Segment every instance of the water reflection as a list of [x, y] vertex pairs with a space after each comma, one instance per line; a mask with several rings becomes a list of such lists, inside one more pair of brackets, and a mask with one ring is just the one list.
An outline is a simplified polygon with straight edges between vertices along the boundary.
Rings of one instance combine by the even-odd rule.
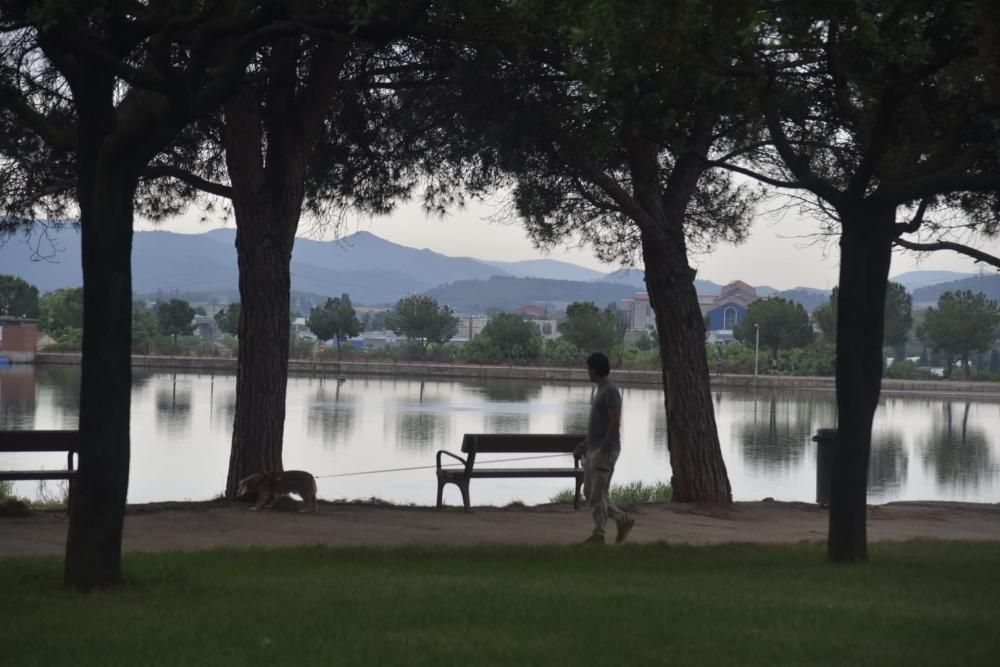
[[173, 429], [188, 428], [191, 416], [192, 392], [189, 383], [183, 382], [178, 386], [177, 374], [173, 374], [167, 386], [159, 385], [156, 389], [156, 396], [155, 400], [157, 420], [158, 423]]
[[[582, 384], [535, 384], [519, 382], [420, 381], [404, 378], [350, 377], [345, 384], [294, 376], [289, 379], [284, 449], [287, 463], [320, 473], [414, 467], [414, 472], [352, 477], [329, 482], [327, 497], [380, 497], [399, 502], [434, 503], [433, 474], [421, 468], [433, 464], [434, 449], [458, 450], [464, 432], [585, 432], [593, 386]], [[876, 502], [924, 499], [996, 502], [1000, 496], [1000, 403], [979, 398], [962, 401], [923, 396], [885, 399], [879, 407], [873, 432], [869, 487]], [[212, 497], [226, 477], [236, 399], [234, 375], [137, 372], [133, 396], [130, 502]], [[810, 438], [819, 427], [836, 427], [833, 393], [726, 389], [712, 393], [723, 454], [736, 500], [755, 500], [765, 497], [810, 501], [815, 497], [816, 449]], [[79, 367], [38, 366], [17, 377], [0, 374], [0, 423], [7, 428], [74, 428], [78, 419]], [[623, 434], [627, 451], [615, 475], [622, 481], [652, 481], [663, 477], [667, 432], [662, 390], [629, 386], [623, 393]], [[562, 486], [558, 480], [507, 480], [479, 485], [477, 501], [505, 504], [515, 497], [529, 503], [544, 502]]]
[[308, 433], [312, 434], [318, 431], [322, 436], [323, 442], [336, 444], [346, 441], [353, 431], [356, 408], [350, 394], [346, 390], [342, 390], [343, 382], [337, 382], [331, 391], [329, 384], [321, 384], [310, 402], [307, 413], [307, 425]]
[[804, 457], [806, 448], [812, 436], [812, 416], [810, 406], [791, 403], [787, 400], [779, 400], [775, 393], [759, 398], [754, 395], [752, 419], [741, 426], [739, 438], [745, 458], [755, 466], [761, 468], [784, 467], [798, 463]]
[[[55, 408], [62, 412], [77, 416], [80, 396], [80, 368], [73, 366], [44, 366], [38, 368], [38, 381], [40, 389], [44, 389], [51, 400]], [[63, 427], [69, 427], [68, 423]]]
[[445, 415], [432, 411], [415, 408], [401, 411], [396, 414], [395, 443], [401, 448], [421, 451], [438, 448], [439, 443], [449, 443], [449, 422]]
[[29, 365], [19, 365], [10, 367], [0, 368], [0, 404], [3, 408], [0, 412], [0, 429], [17, 429], [32, 428], [36, 406], [36, 377], [34, 367]]
[[529, 383], [514, 381], [501, 381], [488, 383], [476, 388], [476, 393], [489, 402], [524, 402], [538, 398], [542, 390], [542, 385], [537, 383]]
[[887, 433], [872, 436], [870, 460], [869, 464], [868, 487], [869, 492], [878, 496], [887, 496], [897, 493], [904, 485], [907, 479], [908, 457], [901, 431], [892, 430]]
[[971, 402], [962, 403], [946, 401], [935, 415], [930, 433], [922, 440], [923, 461], [933, 467], [936, 481], [941, 486], [978, 486], [987, 477], [996, 474], [996, 465], [993, 459], [984, 429], [969, 423]]

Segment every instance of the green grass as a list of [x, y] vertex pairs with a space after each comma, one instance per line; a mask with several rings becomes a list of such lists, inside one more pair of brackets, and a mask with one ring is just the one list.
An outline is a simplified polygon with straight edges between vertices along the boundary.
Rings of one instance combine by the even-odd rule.
[[[634, 481], [621, 484], [613, 484], [610, 491], [611, 499], [618, 505], [631, 505], [655, 502], [669, 502], [672, 494], [672, 489], [669, 483], [660, 481], [654, 484], [646, 484], [640, 481]], [[574, 499], [574, 490], [570, 488], [561, 490], [550, 498], [551, 503], [571, 503]]]
[[58, 558], [0, 559], [0, 629], [0, 664], [27, 665], [622, 665], [994, 665], [1000, 645], [1000, 576], [1000, 543], [918, 543], [874, 545], [868, 565], [832, 565], [824, 561], [823, 548], [817, 545], [690, 547], [633, 544], [624, 547], [312, 548], [128, 555], [125, 560], [127, 585], [108, 591], [79, 595], [60, 587], [62, 563]]

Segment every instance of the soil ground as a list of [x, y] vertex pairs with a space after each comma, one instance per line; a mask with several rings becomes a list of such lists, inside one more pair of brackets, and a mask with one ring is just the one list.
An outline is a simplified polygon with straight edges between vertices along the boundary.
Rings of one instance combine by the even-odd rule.
[[[333, 546], [391, 545], [574, 544], [589, 535], [592, 526], [589, 511], [562, 504], [505, 508], [481, 507], [467, 513], [458, 508], [403, 507], [374, 504], [320, 502], [316, 513], [266, 510], [251, 512], [247, 503], [210, 502], [161, 503], [129, 506], [124, 525], [125, 552], [210, 549], [220, 547], [279, 547], [322, 544]], [[794, 543], [826, 541], [828, 510], [812, 504], [761, 501], [736, 503], [727, 507], [669, 503], [643, 505], [631, 509], [637, 523], [628, 541], [703, 545], [719, 543]], [[1000, 505], [946, 502], [900, 502], [869, 507], [868, 534], [870, 541], [928, 539], [1000, 541]], [[0, 516], [0, 556], [64, 554], [68, 519], [65, 511], [36, 511], [24, 516]], [[614, 537], [614, 524], [609, 525], [609, 543]]]

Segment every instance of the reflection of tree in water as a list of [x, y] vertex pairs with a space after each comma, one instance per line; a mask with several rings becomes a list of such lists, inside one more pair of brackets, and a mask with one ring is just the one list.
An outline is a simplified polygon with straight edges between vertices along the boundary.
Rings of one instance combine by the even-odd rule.
[[333, 388], [326, 384], [321, 384], [309, 405], [307, 412], [307, 431], [310, 435], [318, 429], [322, 434], [324, 443], [338, 443], [346, 441], [354, 426], [356, 407], [349, 394], [341, 389], [343, 383], [337, 382]]
[[78, 366], [44, 366], [38, 368], [37, 379], [39, 388], [50, 392], [54, 406], [65, 413], [77, 416], [79, 411], [79, 400], [81, 372]]
[[436, 411], [418, 409], [408, 410], [404, 409], [397, 413], [396, 434], [396, 442], [404, 448], [422, 451], [443, 446], [448, 438], [448, 417]]
[[791, 400], [782, 402], [779, 410], [779, 400], [775, 394], [760, 398], [754, 398], [754, 410], [748, 421], [739, 427], [740, 439], [745, 457], [750, 463], [765, 469], [791, 465], [802, 459], [807, 445], [811, 437], [811, 420], [806, 415], [811, 414], [807, 408], [804, 412], [796, 405], [794, 410], [789, 408], [796, 403]]
[[505, 413], [486, 413], [485, 418], [484, 433], [526, 433], [529, 429], [529, 415], [527, 412], [521, 413], [507, 412]]
[[236, 394], [235, 390], [229, 390], [221, 391], [217, 388], [213, 388], [213, 404], [215, 428], [220, 428], [231, 429], [234, 423], [236, 404]]
[[156, 391], [156, 400], [157, 422], [176, 427], [186, 426], [190, 420], [191, 415], [192, 395], [190, 387], [183, 384], [178, 388], [176, 375], [173, 375], [169, 386], [159, 386]]
[[903, 438], [901, 433], [897, 431], [890, 431], [883, 434], [873, 434], [872, 439], [868, 478], [868, 489], [870, 493], [877, 495], [885, 495], [902, 487], [906, 480], [908, 459], [903, 443]]
[[657, 403], [653, 408], [651, 414], [651, 430], [653, 434], [653, 448], [666, 450], [667, 446], [668, 436], [665, 409], [661, 403]]
[[589, 416], [589, 406], [566, 405], [566, 410], [564, 414], [562, 432], [568, 434], [585, 434], [587, 429]]
[[968, 425], [971, 402], [966, 402], [961, 407], [950, 401], [943, 404], [941, 411], [935, 417], [931, 431], [921, 446], [925, 465], [934, 465], [936, 482], [942, 486], [978, 486], [984, 477], [992, 475], [997, 467], [992, 458], [989, 442], [983, 429]]
[[0, 368], [0, 429], [32, 428], [34, 423], [36, 384], [35, 370], [33, 365], [20, 365], [11, 367]]
[[495, 402], [525, 402], [539, 397], [543, 388], [540, 384], [515, 381], [492, 381], [476, 388], [479, 394], [488, 401]]

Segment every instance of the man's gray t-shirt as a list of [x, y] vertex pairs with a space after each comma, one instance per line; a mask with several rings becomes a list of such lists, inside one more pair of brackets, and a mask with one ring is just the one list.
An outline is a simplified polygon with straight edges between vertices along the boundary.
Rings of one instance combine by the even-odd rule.
[[[587, 448], [594, 449], [601, 447], [610, 425], [609, 410], [614, 409], [620, 412], [622, 403], [621, 393], [610, 381], [598, 385], [592, 401], [586, 436]], [[620, 450], [620, 432], [615, 434], [611, 443], [611, 450]]]

